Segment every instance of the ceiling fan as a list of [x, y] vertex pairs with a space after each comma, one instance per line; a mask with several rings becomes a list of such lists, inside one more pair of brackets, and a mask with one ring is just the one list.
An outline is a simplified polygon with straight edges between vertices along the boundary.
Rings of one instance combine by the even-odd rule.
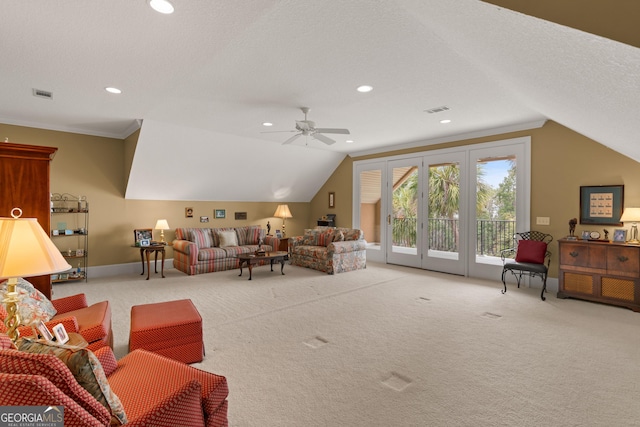
[[[307, 119], [307, 114], [311, 108], [307, 107], [301, 107], [301, 109], [304, 114], [304, 120], [296, 120], [296, 130], [286, 131], [273, 131], [276, 132], [299, 132], [295, 135], [294, 135], [283, 142], [283, 146], [291, 143], [301, 136], [309, 136], [328, 145], [334, 144], [336, 141], [324, 135], [325, 133], [334, 134], [350, 134], [349, 129], [327, 128], [315, 128], [315, 122]], [[262, 133], [268, 133], [267, 131]]]

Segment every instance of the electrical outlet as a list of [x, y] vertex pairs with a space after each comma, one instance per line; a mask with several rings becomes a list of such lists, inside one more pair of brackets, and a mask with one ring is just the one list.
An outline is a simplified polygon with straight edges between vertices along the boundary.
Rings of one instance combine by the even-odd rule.
[[536, 217], [536, 224], [539, 225], [550, 225], [550, 218], [548, 217]]

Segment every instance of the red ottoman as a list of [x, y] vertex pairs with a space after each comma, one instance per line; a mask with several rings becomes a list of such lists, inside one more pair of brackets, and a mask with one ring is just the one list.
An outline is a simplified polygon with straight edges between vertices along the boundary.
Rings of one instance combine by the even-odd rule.
[[131, 310], [131, 323], [129, 345], [129, 352], [141, 348], [186, 363], [193, 363], [202, 361], [204, 353], [202, 326], [202, 318], [190, 299], [180, 300], [133, 306]]

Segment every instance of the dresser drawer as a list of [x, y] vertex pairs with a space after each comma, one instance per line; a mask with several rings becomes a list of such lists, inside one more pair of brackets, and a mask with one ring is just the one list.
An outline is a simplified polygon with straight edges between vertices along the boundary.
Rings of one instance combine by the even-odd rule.
[[570, 266], [591, 268], [600, 269], [606, 269], [607, 264], [606, 259], [606, 251], [607, 247], [603, 245], [589, 245], [582, 243], [563, 243], [560, 248], [560, 264], [564, 266]]
[[640, 248], [630, 247], [621, 247], [612, 246], [608, 248], [607, 255], [607, 274], [620, 276], [635, 277], [640, 273]]

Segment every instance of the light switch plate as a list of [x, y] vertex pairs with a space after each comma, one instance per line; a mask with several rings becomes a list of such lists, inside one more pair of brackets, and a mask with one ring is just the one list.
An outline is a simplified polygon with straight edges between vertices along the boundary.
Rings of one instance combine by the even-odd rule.
[[539, 225], [550, 225], [550, 218], [548, 217], [536, 217], [536, 224]]

